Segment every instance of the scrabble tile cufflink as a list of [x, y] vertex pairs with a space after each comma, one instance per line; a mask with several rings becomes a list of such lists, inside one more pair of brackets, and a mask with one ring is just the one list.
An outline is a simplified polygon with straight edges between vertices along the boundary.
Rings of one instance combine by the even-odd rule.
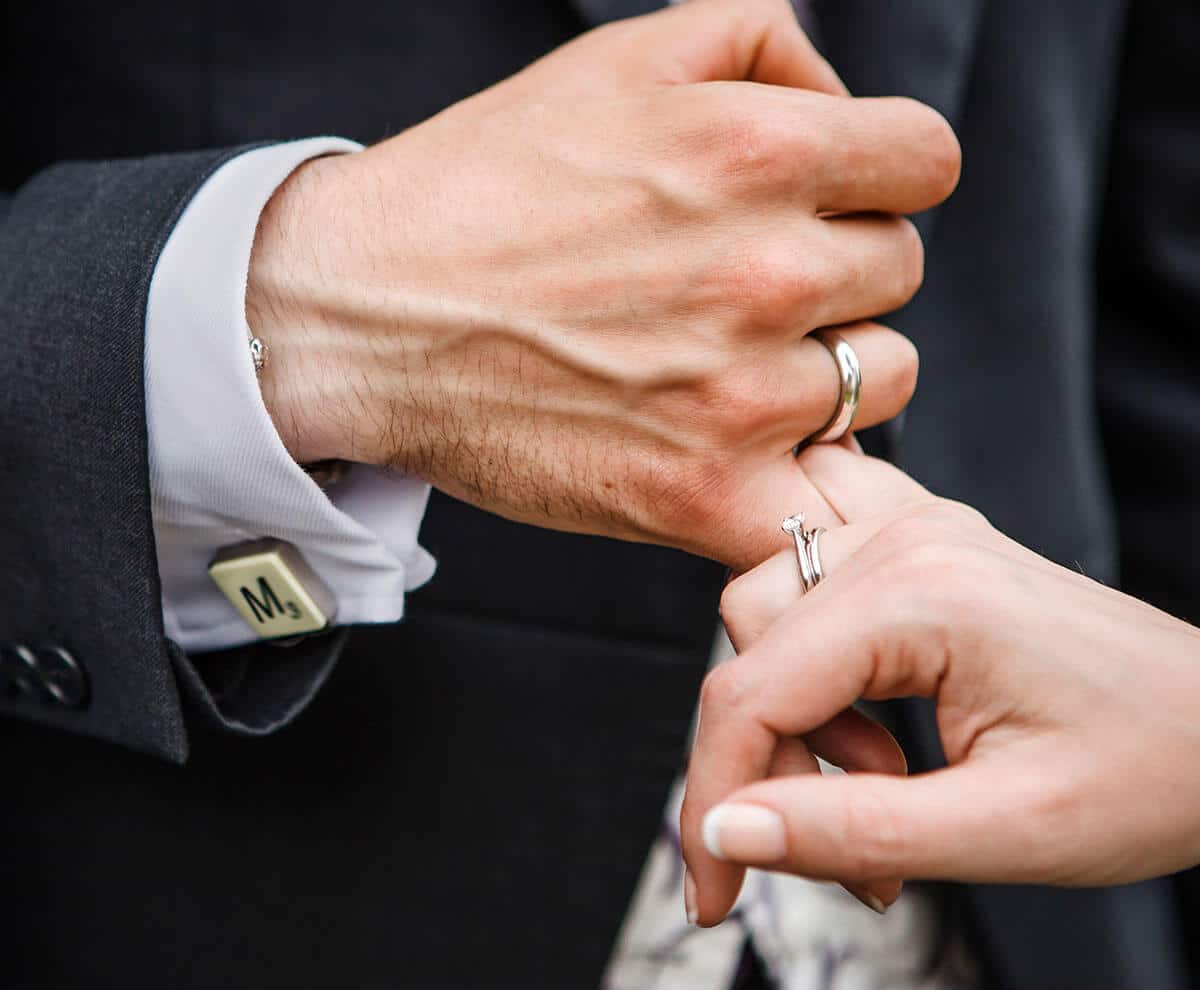
[[276, 639], [310, 634], [327, 628], [335, 619], [336, 599], [292, 544], [276, 539], [261, 539], [223, 548], [214, 557], [209, 567], [210, 576], [241, 616], [261, 639]]

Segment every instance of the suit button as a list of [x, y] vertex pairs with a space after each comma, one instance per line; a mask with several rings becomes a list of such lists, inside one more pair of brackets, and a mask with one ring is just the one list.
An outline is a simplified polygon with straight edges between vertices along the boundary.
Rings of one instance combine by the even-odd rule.
[[67, 708], [79, 708], [85, 705], [89, 696], [89, 690], [87, 678], [83, 668], [67, 650], [59, 646], [52, 646], [38, 650], [37, 659], [42, 685], [51, 699]]
[[42, 682], [39, 670], [39, 663], [33, 652], [27, 647], [21, 644], [14, 644], [5, 648], [0, 648], [0, 671], [7, 682], [7, 691], [9, 695], [22, 695], [28, 698], [39, 698], [42, 694]]

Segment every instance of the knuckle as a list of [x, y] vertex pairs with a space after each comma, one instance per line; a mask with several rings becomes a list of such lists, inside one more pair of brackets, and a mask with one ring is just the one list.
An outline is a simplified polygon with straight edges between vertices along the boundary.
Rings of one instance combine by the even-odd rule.
[[763, 596], [754, 593], [753, 583], [748, 572], [726, 584], [720, 597], [719, 606], [719, 613], [726, 625], [738, 626], [754, 622]]
[[745, 6], [763, 17], [767, 26], [780, 22], [795, 22], [795, 13], [790, 0], [750, 0]]
[[920, 358], [918, 350], [913, 342], [907, 338], [903, 338], [904, 342], [900, 359], [898, 363], [897, 378], [895, 385], [897, 396], [902, 406], [906, 406], [915, 394], [919, 375]]
[[730, 370], [706, 397], [704, 414], [710, 425], [710, 435], [715, 443], [725, 449], [744, 447], [748, 439], [776, 427], [783, 413], [797, 405], [794, 382], [775, 373], [768, 355], [760, 355], [753, 362], [745, 361]]
[[724, 263], [726, 288], [730, 301], [742, 311], [754, 313], [765, 326], [774, 327], [787, 320], [794, 307], [820, 298], [827, 280], [817, 263], [806, 264], [793, 245], [768, 242], [754, 245], [737, 253]]
[[744, 107], [727, 107], [718, 113], [714, 135], [716, 141], [714, 150], [720, 174], [730, 178], [762, 179], [773, 170], [779, 158], [779, 139], [767, 115], [746, 114]]
[[[798, 129], [794, 119], [773, 111], [771, 105], [749, 99], [746, 84], [735, 82], [713, 82], [689, 89], [695, 104], [687, 113], [687, 119], [692, 121], [687, 143], [697, 149], [696, 164], [723, 189], [776, 187], [792, 182], [802, 170], [798, 166], [823, 148], [821, 128]], [[696, 89], [704, 95], [696, 100]]]
[[897, 219], [899, 242], [899, 256], [897, 268], [898, 276], [898, 296], [907, 301], [915, 295], [923, 283], [925, 255], [923, 241], [915, 225], [905, 217]]
[[912, 398], [916, 389], [920, 365], [919, 353], [914, 343], [907, 337], [892, 330], [894, 351], [886, 367], [879, 375], [880, 380], [877, 386], [883, 395], [887, 396], [894, 412], [899, 412]]
[[991, 525], [984, 513], [967, 503], [941, 497], [926, 510], [948, 528], [963, 531], [990, 529]]
[[936, 498], [911, 509], [901, 517], [888, 523], [880, 534], [892, 550], [902, 555], [911, 563], [917, 561], [933, 564], [960, 562], [966, 548], [962, 541], [963, 535], [990, 526], [981, 512], [965, 503], [943, 498]]
[[942, 548], [945, 535], [943, 530], [926, 505], [889, 522], [881, 529], [878, 539], [887, 552], [909, 563], [914, 560], [919, 553], [927, 551], [931, 547]]
[[709, 673], [703, 682], [700, 694], [700, 706], [703, 711], [714, 713], [726, 713], [737, 710], [744, 705], [749, 693], [746, 678], [742, 675], [741, 665], [735, 659], [725, 661]]
[[1088, 766], [1075, 773], [1041, 781], [1037, 787], [1023, 786], [1016, 799], [1027, 811], [1015, 825], [1010, 840], [1022, 853], [1022, 859], [1031, 877], [1053, 877], [1056, 882], [1078, 885], [1080, 872], [1087, 867], [1081, 855], [1084, 851], [1072, 837], [1094, 832], [1098, 825], [1090, 811], [1096, 807], [1095, 795], [1110, 789], [1112, 776]]
[[939, 112], [924, 104], [910, 100], [912, 107], [913, 125], [918, 147], [922, 148], [930, 193], [940, 199], [949, 195], [957, 184], [961, 170], [961, 146], [951, 126]]
[[911, 537], [903, 562], [907, 581], [922, 594], [936, 600], [941, 600], [961, 583], [963, 575], [965, 551], [959, 544], [948, 541], [940, 527], [923, 522], [921, 527], [929, 536], [921, 542], [913, 542]]
[[899, 538], [902, 548], [894, 558], [894, 566], [887, 580], [892, 586], [906, 589], [898, 605], [897, 621], [921, 625], [926, 641], [949, 643], [957, 633], [969, 627], [989, 611], [988, 590], [994, 591], [997, 576], [989, 566], [990, 562], [973, 544], [964, 541], [960, 520], [955, 520], [947, 529], [945, 510], [940, 510], [941, 518], [914, 518], [902, 524], [904, 530]]
[[980, 570], [970, 547], [954, 540], [938, 521], [915, 514], [888, 525], [880, 535], [888, 554], [878, 576], [880, 584], [880, 609], [889, 612], [891, 621], [901, 626], [919, 625], [930, 642], [943, 637], [951, 621], [962, 617], [962, 610], [969, 609], [988, 582]]
[[857, 878], [878, 878], [890, 876], [898, 863], [904, 861], [905, 846], [904, 833], [891, 806], [873, 788], [861, 788], [852, 800], [847, 800], [843, 806], [842, 829], [848, 860], [847, 871]]

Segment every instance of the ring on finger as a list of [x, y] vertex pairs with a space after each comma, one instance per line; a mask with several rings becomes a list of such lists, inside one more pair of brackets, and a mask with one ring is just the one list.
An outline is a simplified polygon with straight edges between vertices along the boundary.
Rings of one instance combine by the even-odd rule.
[[820, 537], [826, 531], [819, 527], [813, 530], [805, 529], [805, 517], [802, 512], [788, 517], [782, 523], [783, 530], [791, 534], [794, 539], [803, 593], [807, 593], [825, 578], [820, 553]]
[[836, 363], [839, 376], [839, 390], [837, 404], [829, 421], [820, 429], [799, 444], [797, 450], [813, 443], [827, 443], [839, 440], [848, 433], [853, 423], [859, 404], [862, 388], [862, 375], [860, 362], [852, 346], [840, 335], [832, 331], [818, 331], [812, 336], [826, 347]]

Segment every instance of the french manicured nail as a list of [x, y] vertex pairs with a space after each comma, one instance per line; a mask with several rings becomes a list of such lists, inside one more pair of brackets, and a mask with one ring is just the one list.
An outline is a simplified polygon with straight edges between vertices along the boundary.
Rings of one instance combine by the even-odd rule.
[[783, 859], [787, 851], [786, 835], [783, 820], [775, 811], [756, 805], [732, 803], [714, 806], [703, 819], [702, 832], [703, 841], [710, 854], [719, 859], [755, 864], [770, 864]]
[[688, 924], [694, 926], [698, 924], [697, 892], [695, 882], [689, 870], [685, 869], [684, 880], [684, 893], [685, 907]]

